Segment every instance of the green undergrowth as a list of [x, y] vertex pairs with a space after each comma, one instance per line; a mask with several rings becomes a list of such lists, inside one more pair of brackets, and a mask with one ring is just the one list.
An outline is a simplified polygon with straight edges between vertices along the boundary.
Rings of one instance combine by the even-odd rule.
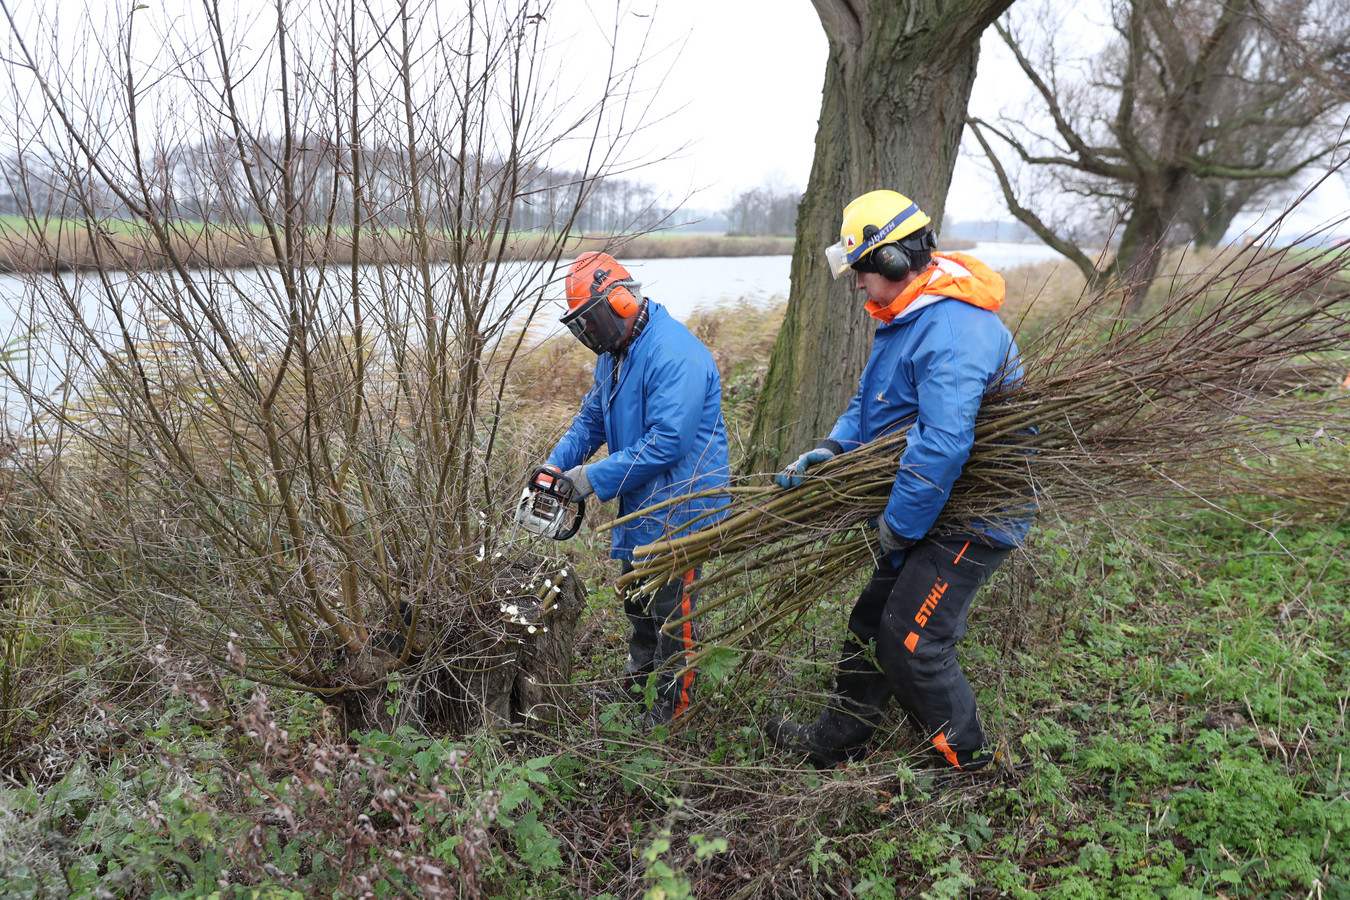
[[685, 729], [646, 732], [614, 683], [627, 628], [597, 557], [574, 673], [578, 688], [564, 724], [550, 731], [507, 731], [454, 741], [408, 730], [335, 739], [321, 703], [268, 698], [265, 688], [237, 681], [153, 693], [115, 715], [90, 718], [84, 750], [48, 777], [11, 778], [0, 792], [0, 896], [293, 898], [314, 896], [611, 897], [1350, 897], [1350, 746], [1345, 719], [1350, 700], [1350, 525], [1275, 527], [1268, 511], [1252, 508], [1239, 517], [1216, 513], [1134, 520], [1127, 535], [1102, 522], [1042, 527], [1031, 547], [1002, 569], [974, 606], [962, 660], [1008, 763], [995, 775], [957, 776], [938, 768], [904, 724], [891, 717], [867, 759], [824, 773], [765, 749], [758, 727], [769, 714], [816, 709], [851, 599], [845, 594], [813, 607], [792, 644], [769, 654], [713, 660], [698, 692], [709, 704]]
[[1350, 807], [1342, 759], [1348, 747], [1345, 720], [1350, 684], [1347, 668], [1347, 527], [1264, 531], [1236, 520], [1204, 515], [1093, 548], [1061, 570], [1066, 578], [1056, 585], [1092, 598], [1064, 627], [1064, 637], [1054, 646], [1004, 654], [983, 643], [970, 647], [971, 669], [991, 671], [1001, 701], [994, 716], [1025, 771], [1017, 778], [1019, 805], [1036, 829], [1020, 829], [1017, 873], [1002, 862], [982, 867], [1013, 895], [1048, 893], [1067, 897], [1162, 896], [1350, 896]]
[[[625, 700], [614, 678], [625, 658], [628, 624], [614, 590], [604, 504], [566, 551], [590, 590], [574, 643], [572, 698], [558, 726], [462, 736], [427, 735], [410, 728], [341, 736], [324, 704], [231, 677], [158, 649], [147, 654], [137, 628], [113, 634], [95, 611], [68, 609], [63, 598], [0, 584], [0, 898], [188, 897], [281, 900], [312, 897], [817, 898], [1118, 897], [1336, 898], [1350, 896], [1350, 774], [1345, 771], [1350, 683], [1350, 523], [1289, 520], [1299, 510], [1259, 504], [1231, 512], [1121, 509], [1101, 521], [1043, 522], [976, 599], [961, 659], [1007, 764], [982, 777], [948, 774], [893, 712], [863, 760], [823, 773], [766, 748], [760, 729], [769, 715], [813, 716], [823, 700], [852, 600], [867, 572], [797, 616], [788, 635], [707, 658], [687, 728], [643, 730], [640, 705]], [[746, 433], [781, 310], [743, 309], [690, 322], [719, 359], [730, 434]], [[511, 442], [523, 467], [563, 429], [587, 383], [590, 352], [565, 345], [527, 371], [526, 388], [557, 400]], [[716, 629], [744, 611], [723, 608], [704, 624]], [[389, 691], [390, 718], [399, 721], [399, 685]]]

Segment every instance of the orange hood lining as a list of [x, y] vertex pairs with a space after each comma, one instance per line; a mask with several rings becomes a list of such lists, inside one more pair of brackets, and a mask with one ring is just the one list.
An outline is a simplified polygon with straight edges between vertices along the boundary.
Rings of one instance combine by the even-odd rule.
[[983, 309], [995, 311], [1001, 307], [1007, 291], [1004, 278], [976, 258], [960, 253], [932, 253], [933, 265], [910, 284], [888, 305], [884, 306], [869, 300], [866, 305], [867, 313], [888, 325], [898, 317], [921, 296], [934, 295], [959, 300]]

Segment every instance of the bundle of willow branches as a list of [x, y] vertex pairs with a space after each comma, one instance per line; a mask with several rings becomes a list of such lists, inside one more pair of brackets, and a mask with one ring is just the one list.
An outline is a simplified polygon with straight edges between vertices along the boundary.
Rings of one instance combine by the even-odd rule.
[[[1182, 281], [1150, 315], [1133, 319], [1121, 314], [1122, 291], [1084, 297], [1065, 321], [1023, 352], [1024, 379], [1019, 388], [986, 398], [976, 426], [974, 448], [934, 530], [959, 532], [973, 521], [1025, 515], [1029, 506], [1062, 514], [1090, 513], [1113, 501], [1187, 501], [1201, 507], [1261, 495], [1335, 515], [1344, 513], [1350, 500], [1344, 441], [1350, 437], [1350, 400], [1338, 389], [1350, 336], [1350, 256], [1335, 253], [1242, 257]], [[814, 467], [800, 487], [782, 490], [763, 474], [734, 480], [730, 509], [721, 521], [637, 549], [635, 567], [618, 582], [623, 589], [643, 594], [696, 565], [718, 559], [696, 586], [722, 586], [699, 613], [733, 602], [742, 608], [721, 633], [708, 636], [708, 647], [736, 646], [855, 575], [876, 556], [875, 529], [865, 526], [887, 503], [910, 423], [899, 423], [890, 434]]]

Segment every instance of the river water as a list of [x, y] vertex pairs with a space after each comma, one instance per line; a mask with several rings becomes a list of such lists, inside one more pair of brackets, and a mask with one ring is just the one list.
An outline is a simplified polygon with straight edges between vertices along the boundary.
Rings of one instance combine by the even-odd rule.
[[[738, 257], [708, 257], [623, 261], [642, 284], [643, 293], [664, 305], [676, 319], [685, 320], [697, 310], [740, 300], [763, 306], [785, 302], [790, 288], [790, 255]], [[25, 315], [25, 298], [31, 298], [33, 286], [17, 276], [0, 275], [0, 345], [6, 345], [36, 326], [51, 335], [67, 331], [53, 315], [35, 322], [31, 310]], [[277, 295], [276, 286], [264, 283], [267, 274], [239, 270], [195, 274], [194, 280], [221, 298], [222, 305], [245, 309], [250, 296], [264, 298]], [[983, 242], [966, 251], [997, 270], [1053, 258], [1057, 255], [1045, 245], [1004, 242]], [[108, 345], [117, 346], [116, 330], [96, 276], [65, 274], [61, 281], [73, 296], [102, 294], [105, 303], [87, 314], [92, 333], [105, 334]], [[21, 378], [53, 388], [65, 380], [67, 352], [50, 345], [76, 346], [59, 340], [48, 344], [50, 354], [43, 360], [30, 360]], [[547, 299], [540, 310], [531, 336], [537, 340], [563, 331], [556, 319], [565, 309], [559, 277], [542, 290]], [[123, 307], [143, 310], [131, 318], [153, 317], [155, 288], [142, 285], [139, 290], [128, 285], [124, 294], [115, 286], [113, 296], [125, 297]], [[266, 344], [273, 343], [265, 335], [279, 336], [278, 325], [284, 330], [284, 315], [253, 321], [247, 329]], [[12, 396], [12, 382], [0, 375], [0, 403]], [[506, 278], [519, 290], [530, 278], [516, 274], [515, 263]], [[374, 297], [379, 287], [371, 280], [369, 292]], [[404, 308], [384, 321], [398, 321]], [[115, 285], [126, 281], [122, 276], [113, 276]], [[417, 316], [411, 307], [406, 309], [406, 315]]]
[[[791, 257], [786, 255], [771, 256], [697, 258], [623, 261], [635, 277], [642, 282], [643, 293], [666, 306], [677, 319], [685, 320], [696, 310], [743, 298], [756, 305], [786, 301], [790, 286]], [[1059, 255], [1043, 243], [979, 242], [972, 249], [959, 251], [978, 258], [997, 271], [1025, 264], [1057, 259]]]

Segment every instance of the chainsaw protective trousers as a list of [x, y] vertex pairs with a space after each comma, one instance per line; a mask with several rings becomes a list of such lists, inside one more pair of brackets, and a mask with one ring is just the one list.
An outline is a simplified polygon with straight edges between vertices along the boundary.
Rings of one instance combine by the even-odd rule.
[[[624, 596], [624, 608], [631, 625], [629, 644], [630, 660], [625, 670], [645, 685], [645, 675], [658, 672], [656, 703], [668, 706], [676, 717], [683, 714], [691, 701], [695, 676], [693, 670], [681, 671], [688, 654], [692, 653], [696, 639], [694, 621], [678, 622], [695, 611], [695, 596], [687, 587], [698, 577], [699, 569], [695, 568], [685, 573], [682, 578], [669, 581], [653, 594], [640, 597]], [[632, 570], [632, 564], [626, 560], [622, 562], [623, 574]]]
[[1012, 548], [989, 546], [971, 539], [925, 539], [907, 550], [898, 568], [883, 557], [855, 604], [849, 619], [849, 637], [843, 642], [834, 695], [812, 728], [812, 739], [834, 750], [854, 750], [872, 737], [893, 697], [933, 746], [953, 767], [977, 769], [988, 761], [974, 694], [957, 661], [956, 643], [965, 635], [969, 608], [976, 592], [1009, 554]]

